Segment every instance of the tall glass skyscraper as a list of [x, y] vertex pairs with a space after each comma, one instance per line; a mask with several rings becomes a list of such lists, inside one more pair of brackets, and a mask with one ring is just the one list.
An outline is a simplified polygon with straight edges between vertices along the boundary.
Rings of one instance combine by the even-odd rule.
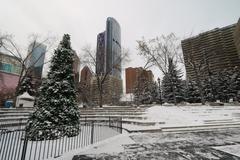
[[28, 64], [32, 69], [32, 74], [33, 78], [41, 79], [42, 75], [42, 73], [44, 61], [46, 50], [46, 45], [38, 43], [39, 42], [34, 42], [30, 44], [29, 48], [29, 52], [31, 55], [29, 56], [29, 60]]
[[120, 79], [121, 79], [121, 29], [119, 24], [114, 18], [110, 17], [107, 18], [106, 27], [106, 40], [105, 38], [106, 44], [106, 55], [105, 59], [106, 65], [106, 71], [112, 70], [111, 71], [111, 75], [112, 75]]
[[108, 19], [107, 17], [106, 27], [106, 31], [103, 32], [98, 34], [97, 39], [97, 45], [96, 64], [96, 72], [97, 74], [101, 73], [112, 72], [109, 74], [117, 78], [121, 79], [121, 31], [119, 23], [113, 18], [109, 17]]
[[101, 74], [105, 73], [105, 56], [106, 56], [105, 52], [106, 54], [105, 49], [105, 31], [103, 32], [98, 34], [97, 39], [97, 46], [96, 61], [96, 72], [98, 75]]

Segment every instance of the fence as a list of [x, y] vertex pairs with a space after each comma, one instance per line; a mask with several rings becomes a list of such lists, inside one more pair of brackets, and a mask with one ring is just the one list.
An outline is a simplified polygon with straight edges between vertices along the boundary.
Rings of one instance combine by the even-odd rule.
[[39, 160], [58, 157], [65, 153], [78, 148], [82, 148], [89, 145], [111, 137], [116, 135], [122, 133], [122, 122], [121, 118], [108, 118], [104, 120], [103, 119], [99, 120], [91, 120], [88, 118], [84, 118], [85, 121], [80, 123], [80, 132], [77, 136], [73, 137], [62, 137], [58, 139], [52, 140], [45, 139], [40, 141], [33, 141], [26, 139], [25, 130], [21, 129], [9, 130], [0, 130], [0, 160]]

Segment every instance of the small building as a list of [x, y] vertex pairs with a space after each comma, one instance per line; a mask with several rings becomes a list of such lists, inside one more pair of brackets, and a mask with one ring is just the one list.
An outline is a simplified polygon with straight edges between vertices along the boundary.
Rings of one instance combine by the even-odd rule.
[[18, 96], [17, 98], [16, 105], [17, 109], [19, 107], [33, 107], [34, 105], [35, 98], [31, 96], [26, 92], [24, 93], [23, 94]]

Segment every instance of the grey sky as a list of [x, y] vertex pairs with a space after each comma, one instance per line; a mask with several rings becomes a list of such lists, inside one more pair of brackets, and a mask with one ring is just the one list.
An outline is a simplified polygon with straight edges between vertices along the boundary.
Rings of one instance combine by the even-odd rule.
[[[127, 66], [139, 66], [143, 65], [142, 60], [136, 54], [136, 40], [141, 39], [141, 37], [152, 38], [159, 35], [173, 32], [181, 38], [186, 37], [191, 34], [195, 35], [203, 31], [236, 23], [240, 15], [240, 0], [0, 0], [0, 31], [10, 33], [14, 35], [17, 42], [23, 46], [28, 44], [27, 38], [29, 34], [34, 33], [43, 34], [52, 33], [61, 37], [65, 33], [71, 34], [73, 48], [79, 53], [84, 45], [88, 43], [95, 47], [97, 34], [105, 29], [106, 18], [110, 16], [113, 17], [120, 23], [122, 31], [122, 43], [125, 48], [129, 48], [133, 59]], [[159, 71], [154, 69], [155, 76], [158, 77]]]

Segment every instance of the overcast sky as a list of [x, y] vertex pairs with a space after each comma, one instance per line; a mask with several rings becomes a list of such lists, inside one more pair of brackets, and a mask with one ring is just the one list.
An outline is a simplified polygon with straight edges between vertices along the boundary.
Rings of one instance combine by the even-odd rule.
[[[120, 23], [122, 32], [122, 45], [126, 48], [130, 49], [132, 60], [127, 66], [142, 66], [143, 62], [141, 58], [136, 56], [136, 41], [142, 37], [153, 38], [162, 34], [166, 35], [172, 32], [182, 39], [190, 34], [195, 35], [201, 32], [209, 30], [217, 27], [221, 27], [236, 23], [240, 15], [240, 0], [0, 0], [0, 31], [9, 33], [14, 35], [16, 42], [25, 47], [28, 43], [28, 38], [29, 34], [34, 33], [45, 35], [51, 33], [60, 37], [65, 33], [70, 33], [72, 40], [72, 45], [73, 49], [80, 53], [83, 46], [90, 43], [94, 48], [96, 45], [96, 37], [98, 33], [104, 31], [107, 17], [114, 17]], [[159, 71], [154, 68], [155, 77], [159, 76]]]

